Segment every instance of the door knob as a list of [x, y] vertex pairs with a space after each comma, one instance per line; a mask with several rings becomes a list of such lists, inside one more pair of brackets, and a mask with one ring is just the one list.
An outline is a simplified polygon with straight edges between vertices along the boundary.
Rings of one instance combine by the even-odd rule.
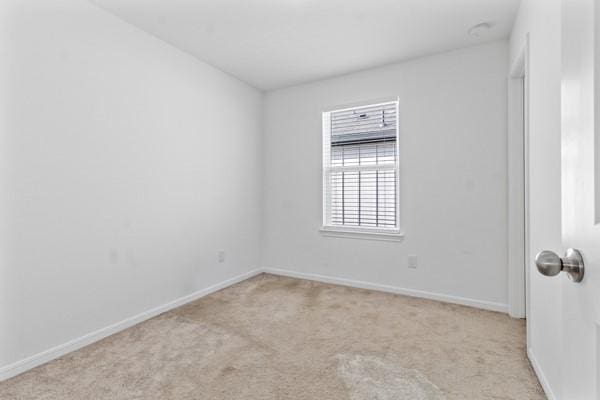
[[565, 257], [561, 258], [554, 252], [546, 250], [537, 254], [535, 258], [535, 262], [539, 272], [546, 276], [553, 276], [557, 275], [562, 271], [566, 272], [569, 278], [574, 282], [581, 282], [584, 275], [584, 263], [581, 253], [576, 249], [568, 249], [566, 252]]

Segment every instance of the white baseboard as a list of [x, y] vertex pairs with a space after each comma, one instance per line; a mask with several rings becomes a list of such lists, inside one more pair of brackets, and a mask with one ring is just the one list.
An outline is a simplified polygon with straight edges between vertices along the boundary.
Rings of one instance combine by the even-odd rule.
[[[49, 349], [24, 359], [0, 368], [0, 382], [15, 376], [112, 335], [156, 316], [230, 286], [250, 278], [264, 272], [277, 275], [360, 288], [405, 295], [474, 307], [495, 311], [508, 312], [508, 306], [504, 304], [471, 299], [391, 286], [320, 275], [296, 272], [282, 269], [265, 268], [253, 270], [159, 306], [126, 319]], [[534, 359], [530, 356], [535, 367]]]
[[0, 382], [15, 376], [67, 354], [105, 338], [163, 313], [245, 280], [264, 272], [260, 269], [256, 269], [201, 290], [195, 292], [136, 315], [106, 327], [102, 328], [70, 341], [24, 359], [0, 368]]
[[418, 290], [360, 281], [308, 273], [304, 273], [281, 269], [271, 268], [263, 268], [263, 272], [271, 274], [309, 280], [358, 288], [367, 289], [422, 298], [444, 302], [463, 305], [477, 308], [506, 313], [508, 312], [508, 305], [500, 303], [472, 299]]
[[529, 347], [527, 350], [527, 354], [533, 368], [544, 391], [546, 396], [549, 400], [556, 400], [557, 398], [553, 392], [546, 377], [545, 376], [542, 369], [533, 352]]

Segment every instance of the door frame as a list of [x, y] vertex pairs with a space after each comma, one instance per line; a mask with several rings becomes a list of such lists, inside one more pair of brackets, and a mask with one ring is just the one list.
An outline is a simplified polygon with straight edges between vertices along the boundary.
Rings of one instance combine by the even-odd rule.
[[514, 318], [524, 318], [528, 315], [529, 277], [529, 262], [530, 258], [529, 249], [529, 192], [528, 188], [529, 164], [529, 33], [525, 38], [525, 42], [509, 72], [508, 83], [508, 154], [507, 158], [508, 168], [508, 305], [509, 315]]

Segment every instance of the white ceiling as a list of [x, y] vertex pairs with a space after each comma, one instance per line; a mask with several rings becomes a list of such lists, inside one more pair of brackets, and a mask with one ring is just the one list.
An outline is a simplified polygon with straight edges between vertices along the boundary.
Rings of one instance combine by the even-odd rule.
[[[509, 35], [520, 0], [91, 0], [96, 4], [124, 20], [148, 32], [260, 89], [269, 90], [356, 71], [438, 52], [505, 38]], [[470, 27], [481, 22], [489, 22], [492, 27], [488, 34], [478, 39], [466, 34]]]

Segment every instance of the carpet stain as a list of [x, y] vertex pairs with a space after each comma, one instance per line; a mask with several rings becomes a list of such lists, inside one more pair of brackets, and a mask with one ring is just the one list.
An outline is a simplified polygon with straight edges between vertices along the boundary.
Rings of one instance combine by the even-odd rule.
[[351, 400], [447, 400], [439, 388], [427, 379], [423, 374], [416, 370], [402, 367], [398, 362], [373, 356], [369, 356], [346, 354], [339, 354], [337, 371], [338, 375], [348, 389]]
[[541, 400], [545, 397], [525, 354], [525, 321], [513, 319], [504, 314], [410, 297], [263, 274], [168, 312], [4, 382], [0, 382], [0, 400], [393, 400], [499, 400]]

